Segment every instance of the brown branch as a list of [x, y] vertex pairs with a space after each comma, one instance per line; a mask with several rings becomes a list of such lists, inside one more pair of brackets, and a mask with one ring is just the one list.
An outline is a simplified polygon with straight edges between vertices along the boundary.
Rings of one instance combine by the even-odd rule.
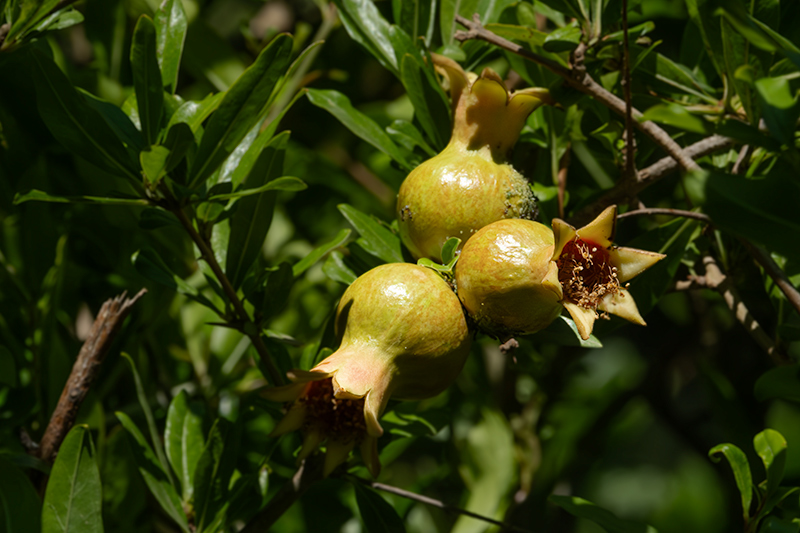
[[635, 143], [633, 131], [630, 62], [628, 24], [628, 19], [627, 14], [628, 8], [628, 4], [627, 0], [622, 0], [623, 51], [623, 73], [622, 84], [625, 103], [625, 136], [626, 140], [625, 159], [625, 181], [637, 181], [637, 174], [635, 164]]
[[703, 213], [669, 208], [642, 208], [617, 215], [618, 219], [626, 218], [634, 216], [649, 215], [664, 215], [688, 218], [705, 222], [710, 224], [712, 222], [709, 216]]
[[675, 292], [710, 288], [706, 280], [705, 276], [692, 275], [688, 279], [676, 281], [670, 289], [669, 292]]
[[[460, 41], [475, 39], [484, 40], [536, 63], [562, 77], [572, 87], [590, 96], [621, 116], [625, 117], [626, 109], [624, 101], [598, 84], [586, 71], [582, 66], [586, 45], [582, 42], [573, 53], [574, 68], [567, 68], [556, 62], [526, 49], [487, 30], [481, 24], [477, 13], [471, 21], [457, 14], [456, 21], [468, 29], [468, 31], [459, 31], [453, 36]], [[652, 121], [641, 121], [642, 113], [635, 109], [630, 109], [635, 126], [660, 146], [687, 171], [699, 169], [699, 167], [666, 132]]]
[[708, 286], [721, 294], [727, 305], [754, 340], [764, 349], [776, 365], [790, 364], [785, 355], [779, 351], [774, 342], [752, 315], [728, 277], [720, 269], [713, 257], [707, 255], [702, 259], [706, 270], [705, 279]]
[[279, 385], [284, 383], [283, 378], [277, 368], [257, 328], [251, 319], [238, 295], [219, 264], [210, 246], [194, 227], [193, 223], [180, 207], [176, 206], [170, 209], [180, 222], [200, 251], [202, 257], [213, 271], [233, 307], [238, 319], [242, 325], [240, 331], [249, 337], [261, 360], [266, 367], [273, 385]]
[[349, 479], [359, 482], [376, 490], [382, 491], [438, 508], [448, 512], [459, 514], [489, 523], [497, 526], [501, 526], [504, 530], [522, 533], [530, 533], [531, 530], [525, 529], [472, 512], [443, 502], [438, 500], [389, 485], [381, 483], [368, 481], [354, 476], [348, 476]]
[[764, 268], [765, 272], [769, 275], [784, 294], [790, 303], [799, 314], [800, 312], [800, 293], [792, 284], [784, 272], [766, 251], [744, 239], [739, 239], [748, 250], [756, 261]]
[[79, 409], [89, 390], [112, 343], [124, 320], [128, 315], [136, 301], [146, 293], [146, 289], [143, 289], [131, 299], [125, 299], [125, 293], [105, 302], [98, 313], [89, 335], [81, 349], [43, 436], [38, 452], [39, 458], [52, 463], [61, 444], [74, 423]]

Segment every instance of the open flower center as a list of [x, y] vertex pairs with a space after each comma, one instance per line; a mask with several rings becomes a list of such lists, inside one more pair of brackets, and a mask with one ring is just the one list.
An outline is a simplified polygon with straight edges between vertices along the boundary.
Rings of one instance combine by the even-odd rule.
[[341, 442], [361, 441], [366, 432], [366, 426], [364, 414], [364, 399], [337, 399], [334, 395], [332, 377], [323, 380], [310, 382], [305, 393], [299, 400], [306, 406], [307, 412], [305, 420], [306, 427], [315, 427], [324, 434]]
[[588, 309], [596, 309], [602, 298], [609, 294], [614, 294], [619, 291], [620, 285], [617, 274], [617, 267], [613, 266], [609, 260], [609, 255], [606, 249], [592, 242], [577, 238], [565, 244], [561, 254], [557, 260], [558, 276], [565, 298], [580, 307]]

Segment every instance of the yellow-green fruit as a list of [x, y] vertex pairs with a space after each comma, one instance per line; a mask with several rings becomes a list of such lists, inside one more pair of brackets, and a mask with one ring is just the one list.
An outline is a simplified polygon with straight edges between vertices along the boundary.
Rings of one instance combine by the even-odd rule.
[[536, 332], [546, 327], [560, 315], [562, 294], [556, 265], [551, 260], [554, 249], [554, 232], [545, 225], [530, 220], [501, 220], [485, 226], [468, 240], [461, 253], [455, 271], [458, 295], [470, 316], [483, 331], [498, 337]]
[[446, 58], [434, 54], [433, 59], [437, 69], [445, 74], [448, 80], [454, 108], [454, 123], [450, 142], [441, 153], [420, 165], [407, 176], [399, 191], [396, 209], [401, 239], [415, 258], [427, 258], [440, 261], [441, 246], [451, 237], [459, 237], [464, 243], [477, 230], [497, 220], [512, 218], [536, 218], [536, 200], [526, 180], [506, 160], [529, 114], [550, 99], [545, 89], [529, 88], [509, 94], [499, 76], [488, 68], [472, 81], [458, 64]]

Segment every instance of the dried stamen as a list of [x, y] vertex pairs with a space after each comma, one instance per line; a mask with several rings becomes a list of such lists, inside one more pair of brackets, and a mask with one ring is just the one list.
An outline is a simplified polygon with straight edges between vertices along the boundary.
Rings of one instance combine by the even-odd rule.
[[364, 399], [336, 399], [333, 391], [332, 378], [310, 382], [305, 393], [298, 401], [303, 402], [307, 409], [307, 413], [305, 423], [306, 427], [314, 426], [326, 436], [334, 438], [340, 442], [360, 441], [366, 433], [366, 425], [364, 415]]
[[565, 244], [561, 254], [557, 261], [559, 281], [566, 299], [580, 307], [588, 309], [596, 309], [601, 300], [608, 294], [614, 294], [619, 291], [620, 285], [617, 274], [617, 268], [610, 263], [608, 253], [606, 249], [592, 242], [577, 238]]

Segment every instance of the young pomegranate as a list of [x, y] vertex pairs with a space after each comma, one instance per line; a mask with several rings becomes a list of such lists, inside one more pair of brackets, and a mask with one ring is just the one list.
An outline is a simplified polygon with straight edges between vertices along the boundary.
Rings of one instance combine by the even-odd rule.
[[456, 280], [459, 297], [470, 315], [483, 330], [498, 337], [534, 333], [546, 327], [566, 308], [573, 319], [582, 338], [588, 339], [597, 318], [611, 313], [641, 325], [645, 324], [632, 297], [625, 287], [626, 282], [666, 256], [660, 254], [612, 245], [616, 219], [616, 206], [610, 206], [589, 224], [578, 230], [558, 218], [553, 221], [553, 231], [539, 223], [523, 220], [504, 220], [493, 223], [480, 230], [465, 244], [456, 267]]
[[433, 54], [436, 69], [447, 77], [454, 110], [454, 123], [450, 142], [441, 153], [420, 165], [407, 176], [399, 191], [396, 208], [401, 238], [414, 257], [441, 260], [440, 251], [447, 238], [458, 237], [464, 242], [477, 230], [494, 221], [510, 218], [536, 218], [536, 201], [526, 180], [506, 161], [529, 114], [542, 104], [550, 101], [547, 89], [529, 88], [509, 94], [501, 78], [491, 69], [485, 69], [479, 77], [470, 79], [460, 65], [445, 57]]
[[324, 470], [326, 476], [342, 462], [356, 445], [360, 445], [362, 458], [373, 476], [377, 476], [380, 468], [377, 452], [377, 439], [383, 432], [379, 419], [392, 395], [397, 399], [416, 400], [435, 396], [449, 386], [461, 370], [469, 350], [471, 339], [461, 304], [447, 283], [432, 270], [414, 264], [396, 263], [376, 267], [358, 278], [345, 292], [338, 306], [335, 325], [341, 340], [340, 348], [309, 371], [295, 370], [288, 374], [293, 384], [266, 390], [263, 395], [269, 399], [292, 403], [286, 415], [274, 429], [273, 436], [300, 429], [305, 433], [299, 460], [304, 459], [325, 441], [327, 449]]

